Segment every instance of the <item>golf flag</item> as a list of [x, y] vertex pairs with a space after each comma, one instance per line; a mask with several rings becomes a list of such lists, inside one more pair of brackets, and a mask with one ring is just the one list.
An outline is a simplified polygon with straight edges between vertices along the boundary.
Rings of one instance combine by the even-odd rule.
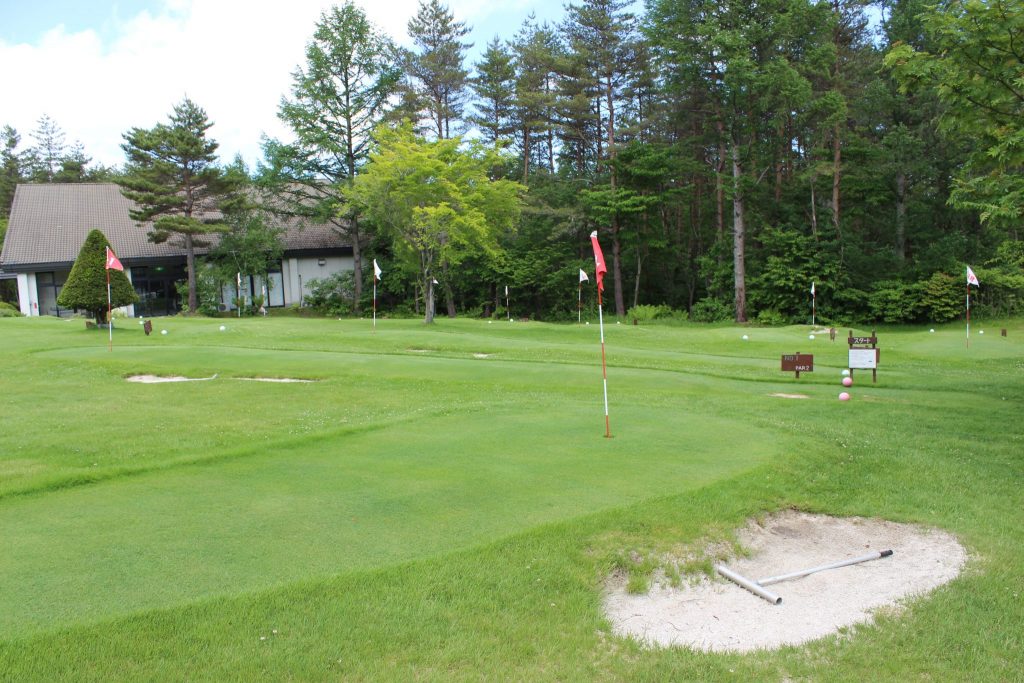
[[108, 270], [113, 269], [123, 272], [123, 267], [121, 263], [109, 246], [106, 249], [106, 263], [105, 268]]
[[979, 280], [971, 268], [968, 265], [966, 269], [967, 284], [981, 287], [980, 286]]
[[374, 278], [375, 282], [380, 280], [382, 272], [375, 258], [373, 261], [374, 274]]
[[593, 231], [591, 234], [592, 245], [594, 253], [596, 268], [596, 274], [598, 290], [603, 292], [603, 278], [607, 270], [602, 250], [598, 241], [597, 231]]
[[581, 283], [589, 280], [588, 276], [584, 270], [580, 268], [579, 273], [579, 282]]
[[813, 280], [812, 282], [810, 292], [813, 298], [815, 295], [815, 284]]

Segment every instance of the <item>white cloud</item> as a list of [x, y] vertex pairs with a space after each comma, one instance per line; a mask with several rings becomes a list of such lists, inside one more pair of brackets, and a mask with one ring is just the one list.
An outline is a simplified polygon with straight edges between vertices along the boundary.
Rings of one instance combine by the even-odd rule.
[[[242, 3], [235, 0], [165, 0], [158, 10], [129, 17], [102, 18], [106, 43], [94, 29], [69, 33], [58, 23], [35, 44], [8, 44], [0, 41], [0, 73], [4, 73], [5, 96], [0, 108], [0, 125], [12, 124], [22, 136], [22, 149], [34, 144], [31, 135], [43, 113], [51, 117], [66, 133], [68, 145], [79, 139], [95, 162], [118, 166], [124, 161], [121, 135], [133, 127], [150, 127], [165, 119], [186, 94], [206, 110], [214, 124], [209, 134], [220, 143], [220, 157], [226, 162], [239, 152], [251, 166], [259, 157], [259, 138], [264, 132], [276, 138], [288, 135], [276, 118], [277, 105], [290, 88], [292, 70], [304, 62], [304, 51], [322, 11], [335, 3], [325, 0], [258, 1]], [[524, 20], [531, 6], [542, 7], [543, 0], [453, 0], [449, 5], [458, 20], [485, 31], [488, 18], [512, 10]], [[356, 0], [376, 25], [401, 43], [406, 41], [406, 25], [418, 6], [417, 0]], [[475, 41], [482, 46], [496, 31], [509, 38], [519, 26], [497, 26]]]

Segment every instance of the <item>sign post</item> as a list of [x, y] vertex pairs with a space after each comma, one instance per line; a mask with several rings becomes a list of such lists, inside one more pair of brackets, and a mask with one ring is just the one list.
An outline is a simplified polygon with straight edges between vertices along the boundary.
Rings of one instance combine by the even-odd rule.
[[872, 382], [877, 383], [877, 366], [880, 356], [880, 351], [877, 347], [877, 337], [875, 331], [872, 331], [871, 336], [854, 336], [851, 329], [848, 337], [849, 355], [848, 366], [851, 378], [855, 369], [872, 369]]
[[795, 372], [795, 378], [799, 380], [800, 372], [813, 372], [813, 355], [797, 353], [795, 354], [785, 354], [781, 356], [781, 370], [785, 372]]

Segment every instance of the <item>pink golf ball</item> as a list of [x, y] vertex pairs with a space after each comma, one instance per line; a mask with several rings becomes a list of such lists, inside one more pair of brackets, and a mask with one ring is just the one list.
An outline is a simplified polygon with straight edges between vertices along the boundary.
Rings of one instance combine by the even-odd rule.
[[848, 401], [850, 398], [850, 394], [846, 392], [841, 392], [838, 397], [840, 401]]
[[853, 381], [851, 377], [844, 377], [842, 380], [842, 384], [844, 387], [848, 387], [852, 386], [853, 382]]

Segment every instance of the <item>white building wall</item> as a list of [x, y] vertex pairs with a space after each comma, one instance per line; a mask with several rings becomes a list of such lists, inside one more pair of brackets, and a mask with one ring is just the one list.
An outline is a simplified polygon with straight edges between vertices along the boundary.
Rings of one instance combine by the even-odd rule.
[[301, 303], [310, 292], [309, 282], [313, 279], [324, 279], [340, 271], [346, 270], [350, 271], [354, 270], [354, 260], [352, 256], [326, 256], [328, 257], [293, 258], [285, 259], [282, 265], [282, 272], [285, 291], [285, 301], [286, 305]]
[[19, 273], [17, 276], [19, 299], [19, 306], [22, 314], [26, 316], [39, 316], [38, 303], [38, 296], [35, 273]]

